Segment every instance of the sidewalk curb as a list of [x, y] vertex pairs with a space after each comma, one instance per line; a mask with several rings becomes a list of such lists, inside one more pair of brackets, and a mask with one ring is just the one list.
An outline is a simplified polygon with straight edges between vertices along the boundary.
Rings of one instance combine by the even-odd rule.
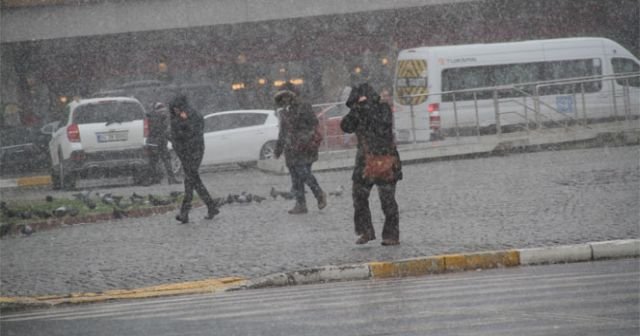
[[209, 279], [126, 290], [112, 290], [99, 293], [75, 293], [63, 296], [11, 297], [0, 297], [0, 311], [6, 311], [48, 307], [65, 304], [92, 303], [123, 299], [134, 299], [192, 294], [212, 293], [237, 290], [343, 281], [366, 280], [420, 276], [450, 272], [544, 264], [567, 263], [623, 258], [640, 257], [640, 239], [625, 239], [581, 244], [534, 248], [441, 255], [405, 259], [394, 261], [370, 262], [360, 264], [332, 265], [317, 267], [289, 272], [276, 273], [248, 280], [240, 277], [232, 277]]
[[33, 176], [23, 177], [4, 179], [0, 179], [0, 188], [10, 188], [23, 187], [42, 186], [51, 185], [51, 177], [48, 175], [43, 175], [39, 176]]
[[244, 284], [246, 279], [238, 277], [227, 277], [225, 278], [209, 279], [162, 285], [133, 289], [113, 290], [97, 293], [73, 293], [68, 295], [60, 296], [55, 295], [31, 297], [0, 297], [0, 311], [5, 311], [20, 310], [32, 308], [44, 308], [66, 304], [72, 304], [93, 303], [125, 299], [136, 299], [158, 297], [192, 294], [197, 294], [212, 293], [224, 291], [229, 288]]
[[363, 280], [417, 276], [469, 270], [485, 269], [543, 264], [566, 263], [621, 258], [640, 257], [640, 239], [628, 239], [549, 247], [495, 251], [422, 257], [393, 261], [373, 262], [351, 265], [332, 265], [269, 275], [250, 280], [244, 284], [230, 289], [247, 289], [317, 283], [336, 281]]

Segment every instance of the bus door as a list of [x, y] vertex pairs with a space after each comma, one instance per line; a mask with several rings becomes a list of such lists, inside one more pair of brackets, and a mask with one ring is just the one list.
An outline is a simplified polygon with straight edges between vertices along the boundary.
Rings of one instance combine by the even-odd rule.
[[619, 118], [629, 118], [640, 115], [640, 65], [637, 61], [630, 58], [618, 57], [614, 57], [610, 60], [614, 73], [621, 76], [614, 81], [610, 81], [607, 86], [613, 87], [612, 102], [615, 115]]

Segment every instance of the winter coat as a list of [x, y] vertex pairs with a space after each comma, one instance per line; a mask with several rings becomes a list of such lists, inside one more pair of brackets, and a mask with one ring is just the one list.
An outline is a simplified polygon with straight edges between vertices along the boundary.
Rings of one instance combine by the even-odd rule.
[[[402, 178], [402, 170], [399, 154], [396, 147], [393, 134], [393, 117], [391, 109], [387, 103], [380, 102], [380, 96], [374, 91], [372, 87], [365, 83], [352, 90], [346, 104], [350, 109], [349, 113], [343, 118], [340, 125], [342, 130], [346, 133], [355, 133], [358, 141], [356, 157], [352, 180], [357, 181], [363, 181], [363, 173], [365, 165], [365, 145], [369, 153], [378, 155], [387, 154], [395, 155], [398, 159], [398, 165], [394, 172], [395, 179], [389, 183], [395, 183]], [[358, 98], [365, 95], [368, 99], [363, 103], [358, 103]]]
[[166, 146], [169, 136], [169, 119], [168, 112], [165, 108], [160, 110], [154, 110], [147, 114], [147, 118], [149, 123], [149, 134], [147, 138], [147, 143], [154, 145], [162, 145]]
[[[192, 163], [199, 166], [204, 152], [204, 119], [198, 112], [189, 106], [184, 96], [179, 96], [172, 101], [169, 105], [170, 114], [171, 136], [171, 142], [176, 153], [182, 161], [183, 165]], [[175, 107], [179, 108], [187, 113], [187, 117], [185, 120], [174, 112]]]
[[318, 149], [311, 146], [302, 146], [299, 144], [306, 144], [310, 142], [314, 134], [318, 122], [317, 118], [313, 112], [311, 105], [303, 102], [296, 96], [291, 104], [281, 109], [279, 115], [280, 125], [278, 139], [275, 151], [276, 157], [284, 153], [286, 166], [289, 167], [304, 164], [310, 164], [318, 160]]

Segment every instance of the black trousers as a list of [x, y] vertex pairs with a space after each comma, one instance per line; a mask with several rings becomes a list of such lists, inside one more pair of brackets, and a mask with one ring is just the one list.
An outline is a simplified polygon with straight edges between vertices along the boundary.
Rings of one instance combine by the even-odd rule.
[[157, 183], [161, 182], [163, 175], [158, 166], [158, 161], [161, 160], [165, 169], [167, 173], [168, 178], [171, 180], [176, 179], [172, 169], [170, 158], [170, 154], [167, 148], [167, 142], [161, 143], [155, 146], [148, 146], [149, 150], [149, 167], [151, 174], [151, 179], [153, 183]]
[[306, 164], [295, 165], [288, 167], [290, 174], [292, 182], [292, 190], [296, 199], [297, 203], [302, 205], [306, 205], [305, 188], [306, 183], [310, 188], [317, 200], [321, 196], [322, 190], [317, 181], [311, 170], [312, 164], [310, 163]]
[[216, 207], [209, 193], [201, 179], [198, 171], [201, 163], [204, 149], [200, 150], [194, 149], [189, 152], [177, 152], [178, 155], [181, 161], [184, 173], [184, 180], [185, 194], [181, 208], [181, 213], [187, 213], [191, 208], [194, 189], [202, 200], [207, 206], [209, 210], [210, 210]]
[[[372, 223], [371, 212], [369, 206], [369, 198], [371, 190], [374, 184], [363, 180], [353, 181], [352, 194], [354, 210], [354, 215], [355, 231], [358, 236], [367, 233], [372, 237], [375, 237], [375, 230]], [[396, 183], [390, 184], [377, 184], [378, 193], [385, 219], [382, 234], [382, 239], [399, 239], [399, 212], [397, 203], [395, 199]]]

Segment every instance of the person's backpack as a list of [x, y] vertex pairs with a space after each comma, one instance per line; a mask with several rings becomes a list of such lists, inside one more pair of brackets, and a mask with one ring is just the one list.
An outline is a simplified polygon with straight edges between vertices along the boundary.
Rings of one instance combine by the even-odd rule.
[[299, 140], [296, 145], [298, 151], [317, 151], [322, 143], [323, 139], [323, 134], [321, 126], [319, 122], [314, 129], [313, 132], [309, 132], [309, 133], [302, 136], [297, 140]]

